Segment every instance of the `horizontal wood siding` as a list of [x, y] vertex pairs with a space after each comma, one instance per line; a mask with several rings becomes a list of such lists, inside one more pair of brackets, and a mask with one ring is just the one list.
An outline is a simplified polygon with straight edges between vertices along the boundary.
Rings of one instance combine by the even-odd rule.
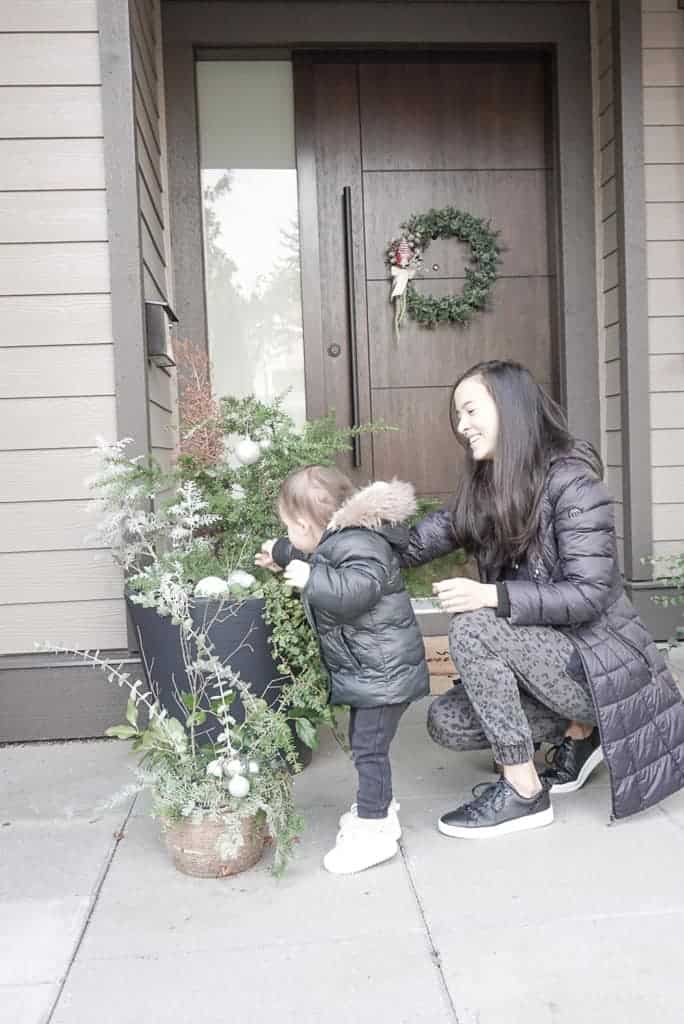
[[616, 528], [621, 552], [624, 526], [622, 481], [623, 475], [621, 400], [620, 325], [619, 302], [621, 286], [618, 261], [616, 178], [616, 119], [613, 45], [612, 0], [597, 0], [594, 6], [594, 21], [597, 38], [596, 64], [598, 79], [595, 90], [597, 101], [595, 135], [598, 148], [598, 192], [597, 203], [601, 225], [599, 232], [599, 291], [601, 312], [599, 324], [603, 365], [601, 369], [604, 435], [603, 453], [606, 466], [606, 480], [615, 501]]
[[[136, 137], [141, 250], [144, 295], [147, 300], [166, 301], [172, 305], [168, 224], [167, 180], [164, 149], [165, 137], [161, 49], [161, 22], [159, 0], [130, 0]], [[177, 385], [175, 373], [150, 365], [148, 369], [148, 408], [152, 455], [166, 465], [177, 444]]]
[[120, 571], [94, 538], [94, 503], [86, 481], [95, 471], [94, 445], [97, 434], [116, 437], [113, 355], [100, 67], [95, 0], [11, 0], [0, 8], [0, 480], [0, 654], [31, 653], [37, 640], [51, 639], [87, 647], [121, 648], [127, 643]]
[[653, 470], [653, 515], [655, 552], [663, 554], [684, 550], [684, 11], [678, 10], [676, 0], [643, 0], [643, 86], [647, 244], [649, 291], [649, 375], [651, 410], [651, 446]]

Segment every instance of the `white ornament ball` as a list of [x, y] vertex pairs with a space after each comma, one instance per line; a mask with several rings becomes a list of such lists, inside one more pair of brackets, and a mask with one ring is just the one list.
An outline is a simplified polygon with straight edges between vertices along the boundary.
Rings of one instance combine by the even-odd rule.
[[230, 759], [225, 765], [225, 773], [231, 776], [240, 775], [244, 772], [244, 767], [239, 759]]
[[252, 586], [257, 582], [254, 576], [247, 572], [242, 570], [236, 570], [227, 576], [227, 585], [232, 586], [236, 585], [246, 589]]
[[259, 766], [257, 762], [253, 760], [251, 760], [248, 765], [248, 770], [250, 774], [256, 775], [260, 772]]
[[260, 449], [262, 453], [266, 451], [270, 448], [272, 444], [272, 440], [270, 438], [266, 438], [258, 442]]
[[256, 463], [259, 459], [261, 455], [261, 450], [259, 445], [250, 439], [246, 438], [238, 443], [234, 453], [237, 460], [244, 465], [250, 465]]
[[228, 787], [229, 794], [236, 798], [243, 798], [247, 796], [250, 790], [250, 783], [246, 777], [239, 775], [235, 775], [230, 780]]
[[194, 597], [213, 598], [222, 596], [228, 593], [229, 589], [229, 585], [227, 581], [221, 578], [213, 576], [209, 576], [202, 579], [196, 584], [194, 591]]

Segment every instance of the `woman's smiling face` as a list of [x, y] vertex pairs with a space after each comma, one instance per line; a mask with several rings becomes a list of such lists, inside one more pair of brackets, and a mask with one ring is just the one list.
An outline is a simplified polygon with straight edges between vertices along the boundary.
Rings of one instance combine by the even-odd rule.
[[457, 431], [469, 446], [473, 459], [477, 461], [493, 459], [496, 450], [499, 427], [499, 416], [495, 401], [479, 375], [464, 379], [457, 387], [454, 396], [454, 402], [456, 415]]

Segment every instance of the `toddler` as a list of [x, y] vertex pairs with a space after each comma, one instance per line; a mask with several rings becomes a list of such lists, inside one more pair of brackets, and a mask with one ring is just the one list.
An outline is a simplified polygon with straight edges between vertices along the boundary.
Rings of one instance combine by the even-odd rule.
[[265, 541], [255, 564], [276, 571], [285, 570], [285, 580], [300, 590], [306, 615], [319, 640], [322, 659], [330, 678], [330, 703], [350, 706], [349, 738], [358, 778], [357, 800], [342, 818], [335, 846], [324, 858], [325, 869], [336, 874], [355, 873], [394, 857], [401, 834], [397, 805], [393, 799], [389, 747], [408, 704], [430, 692], [423, 640], [400, 571], [400, 552], [407, 546], [409, 532], [403, 521], [416, 510], [413, 486], [398, 481], [374, 483], [358, 491], [337, 468], [313, 465], [292, 472], [283, 482], [279, 496], [279, 515], [287, 530], [287, 539]]

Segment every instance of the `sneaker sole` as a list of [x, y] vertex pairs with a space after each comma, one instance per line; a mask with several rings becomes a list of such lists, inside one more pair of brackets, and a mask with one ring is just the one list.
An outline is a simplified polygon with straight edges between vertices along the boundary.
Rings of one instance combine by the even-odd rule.
[[389, 850], [384, 854], [375, 858], [371, 861], [359, 866], [347, 867], [341, 867], [329, 866], [326, 862], [327, 858], [324, 858], [323, 865], [328, 872], [337, 875], [346, 875], [359, 873], [370, 868], [393, 859], [399, 851], [398, 843], [394, 842], [394, 849], [390, 852]]
[[592, 773], [604, 759], [601, 747], [597, 747], [587, 759], [583, 765], [577, 778], [575, 781], [562, 784], [555, 784], [550, 788], [549, 792], [554, 795], [575, 792], [581, 788], [586, 782]]
[[491, 838], [547, 826], [554, 821], [553, 807], [550, 807], [544, 811], [507, 821], [494, 826], [476, 827], [451, 826], [444, 823], [440, 819], [438, 823], [438, 829], [441, 834], [449, 837], [473, 840]]

